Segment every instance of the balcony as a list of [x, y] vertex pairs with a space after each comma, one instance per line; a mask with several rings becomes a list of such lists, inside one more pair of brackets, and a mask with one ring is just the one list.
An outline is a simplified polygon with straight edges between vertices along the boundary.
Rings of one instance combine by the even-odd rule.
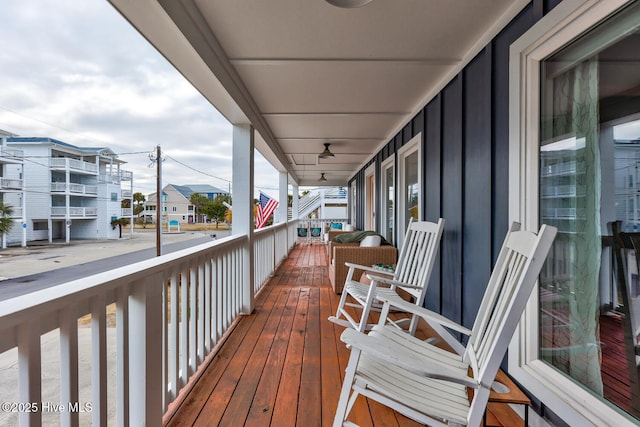
[[116, 185], [121, 183], [121, 179], [120, 176], [116, 175], [106, 174], [108, 175], [100, 175], [100, 182], [108, 184], [112, 184]]
[[[69, 217], [74, 218], [93, 218], [97, 216], [97, 208], [93, 207], [69, 207]], [[61, 207], [51, 207], [51, 216], [55, 218], [58, 217], [66, 217], [67, 208], [63, 206]]]
[[[46, 354], [41, 354], [40, 337], [46, 334], [56, 334], [60, 344], [59, 378], [46, 376], [49, 391], [53, 380], [60, 383], [60, 401], [77, 402], [91, 397], [93, 411], [83, 413], [62, 411], [46, 419], [54, 423], [106, 424], [133, 425], [159, 425], [161, 413], [165, 425], [223, 424], [238, 425], [331, 425], [349, 352], [338, 338], [342, 330], [325, 319], [335, 312], [338, 301], [329, 284], [326, 251], [323, 244], [300, 244], [287, 254], [294, 245], [296, 222], [259, 229], [253, 236], [255, 309], [251, 315], [240, 316], [250, 292], [243, 277], [243, 252], [249, 243], [246, 235], [237, 235], [57, 286], [55, 292], [44, 290], [0, 303], [0, 353], [17, 348], [21, 356], [20, 366], [16, 361], [14, 373], [26, 389], [20, 392], [24, 401], [46, 401], [41, 364]], [[418, 426], [414, 422], [386, 408], [363, 399], [357, 403], [352, 416], [363, 425]], [[79, 321], [91, 329], [90, 371], [80, 370], [79, 349]], [[490, 407], [487, 420], [495, 425], [512, 425], [515, 415], [505, 404]], [[39, 425], [47, 414], [24, 412], [19, 421]], [[91, 393], [79, 390], [79, 377], [91, 376]], [[107, 337], [115, 336], [116, 352], [115, 358], [108, 355]], [[417, 334], [424, 339], [434, 333], [423, 325]], [[107, 398], [108, 390], [120, 390], [112, 401]], [[115, 365], [117, 375], [107, 376], [107, 367]]]
[[51, 184], [51, 193], [67, 193], [75, 195], [97, 195], [98, 189], [97, 185], [91, 185], [72, 183], [56, 182]]
[[0, 146], [0, 164], [6, 163], [11, 164], [19, 164], [23, 162], [23, 158], [24, 154], [22, 150], [10, 148], [4, 146]]
[[17, 179], [4, 178], [0, 178], [0, 191], [21, 191], [23, 188], [23, 180]]
[[87, 162], [69, 158], [54, 158], [49, 160], [49, 165], [50, 169], [54, 170], [58, 170], [69, 171], [77, 173], [83, 173], [95, 175], [98, 171], [98, 165], [94, 163]]

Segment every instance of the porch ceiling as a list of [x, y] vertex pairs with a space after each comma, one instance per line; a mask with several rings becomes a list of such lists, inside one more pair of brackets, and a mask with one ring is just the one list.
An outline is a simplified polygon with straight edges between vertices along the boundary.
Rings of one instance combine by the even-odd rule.
[[[339, 9], [321, 0], [138, 0], [109, 0], [229, 121], [236, 124], [251, 123], [259, 134], [255, 146], [278, 170], [287, 171], [301, 185], [318, 185], [319, 172], [325, 172], [329, 185], [343, 185], [378, 149], [398, 132], [428, 100], [514, 16], [527, 4], [527, 0], [376, 0], [363, 8]], [[325, 143], [330, 143], [336, 158], [317, 159]]]

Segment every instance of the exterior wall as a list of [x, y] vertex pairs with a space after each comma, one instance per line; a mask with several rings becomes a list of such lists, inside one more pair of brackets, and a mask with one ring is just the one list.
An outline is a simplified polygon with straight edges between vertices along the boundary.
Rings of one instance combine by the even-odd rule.
[[[364, 224], [364, 171], [371, 163], [376, 162], [376, 200], [379, 205], [380, 163], [393, 155], [415, 135], [422, 134], [422, 204], [423, 220], [435, 221], [442, 216], [446, 223], [439, 254], [428, 289], [424, 305], [468, 327], [472, 326], [494, 262], [508, 228], [509, 94], [509, 46], [560, 1], [534, 0], [510, 23], [393, 138], [366, 164], [353, 176], [349, 184], [356, 183], [357, 210], [356, 219], [350, 218], [360, 230]], [[396, 183], [396, 201], [398, 188]]]
[[441, 217], [447, 219], [440, 252], [440, 261], [436, 267], [425, 305], [467, 326], [472, 325], [492, 267], [508, 227], [508, 73], [509, 45], [549, 11], [556, 3], [535, 1], [526, 8], [487, 46], [382, 149], [351, 179], [356, 181], [358, 202], [355, 224], [360, 230], [364, 225], [364, 171], [371, 163], [376, 163], [376, 198], [379, 205], [380, 163], [394, 154], [415, 135], [422, 134], [422, 190], [424, 219], [434, 221]]
[[[23, 178], [26, 201], [26, 214], [27, 220], [26, 237], [27, 241], [47, 239], [49, 236], [41, 237], [42, 231], [34, 233], [33, 220], [42, 220], [46, 221], [50, 217], [51, 209], [50, 186], [50, 175], [48, 161], [49, 152], [49, 147], [45, 146], [21, 145], [10, 144], [11, 146], [23, 150], [25, 155], [30, 157], [29, 161], [24, 161], [24, 171]], [[19, 224], [13, 228], [8, 240], [8, 244], [15, 244], [21, 242], [22, 237], [21, 224]]]
[[[119, 233], [118, 226], [114, 229], [111, 225], [112, 218], [121, 218], [121, 207], [122, 193], [121, 186], [117, 184], [108, 183], [98, 186], [98, 218], [96, 222], [97, 231], [96, 234], [98, 239], [115, 239], [119, 238]], [[113, 202], [111, 197], [112, 193], [116, 193], [116, 200]]]
[[189, 212], [189, 206], [191, 206], [191, 202], [187, 199], [179, 192], [170, 185], [163, 189], [163, 192], [166, 193], [167, 197], [165, 201], [163, 201], [163, 215], [169, 220], [177, 220], [181, 223], [189, 223], [189, 215], [193, 215], [193, 212]]

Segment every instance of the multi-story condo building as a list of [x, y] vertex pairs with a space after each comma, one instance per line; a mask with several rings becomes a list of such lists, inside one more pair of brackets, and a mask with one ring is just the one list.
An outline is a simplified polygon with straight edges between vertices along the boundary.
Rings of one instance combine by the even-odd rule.
[[3, 200], [21, 214], [21, 225], [12, 229], [7, 238], [9, 245], [21, 241], [64, 239], [68, 241], [78, 239], [110, 239], [119, 237], [119, 230], [110, 223], [114, 220], [123, 217], [132, 217], [132, 209], [121, 209], [123, 199], [132, 199], [132, 172], [121, 169], [123, 163], [111, 149], [103, 147], [79, 147], [47, 137], [24, 137], [10, 136], [5, 138], [3, 149], [19, 151], [24, 157], [21, 161], [3, 165], [3, 175], [9, 180], [23, 180], [22, 190], [3, 194]]
[[[12, 217], [15, 223], [13, 228], [18, 230], [21, 226], [19, 224], [23, 218], [24, 208], [24, 204], [23, 161], [23, 151], [13, 148], [9, 148], [6, 144], [7, 138], [16, 136], [0, 129], [0, 203], [10, 205], [12, 209]], [[4, 248], [7, 244], [7, 236], [2, 234], [1, 239], [0, 246]], [[23, 229], [21, 238], [23, 245], [26, 244], [26, 234]], [[11, 205], [8, 201], [11, 200]]]

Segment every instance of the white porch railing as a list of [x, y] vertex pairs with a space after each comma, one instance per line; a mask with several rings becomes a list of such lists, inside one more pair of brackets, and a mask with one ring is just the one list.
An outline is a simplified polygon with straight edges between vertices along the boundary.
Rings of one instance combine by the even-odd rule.
[[52, 158], [49, 162], [50, 168], [55, 169], [72, 170], [91, 173], [94, 174], [98, 172], [98, 166], [94, 163], [87, 162], [75, 159], [67, 158]]
[[97, 185], [90, 185], [74, 183], [59, 182], [51, 183], [51, 192], [58, 192], [79, 194], [96, 195], [98, 191]]
[[275, 224], [255, 231], [253, 240], [254, 248], [254, 291], [258, 292], [275, 270], [280, 263], [286, 256], [295, 243], [295, 239], [291, 240], [291, 236], [295, 227], [292, 222]]
[[23, 180], [19, 179], [1, 178], [0, 179], [0, 190], [22, 190], [23, 188]]
[[21, 159], [24, 155], [24, 154], [23, 150], [16, 149], [12, 148], [8, 148], [4, 146], [0, 146], [0, 157], [14, 159]]
[[[93, 217], [97, 216], [97, 208], [93, 207], [69, 207], [69, 217]], [[51, 207], [51, 217], [62, 217], [66, 216], [66, 207]]]
[[[247, 280], [242, 276], [243, 252], [248, 243], [246, 234], [229, 237], [0, 302], [0, 354], [11, 351], [16, 355], [12, 365], [16, 371], [15, 398], [16, 408], [26, 409], [15, 414], [21, 425], [41, 425], [44, 417], [56, 424], [71, 425], [85, 424], [106, 425], [109, 412], [114, 414], [108, 422], [115, 425], [161, 425], [163, 415], [240, 313]], [[283, 259], [294, 241], [296, 222], [273, 226], [255, 233], [255, 264], [261, 266], [260, 277], [268, 277], [272, 272], [268, 266], [274, 259]], [[59, 338], [59, 378], [43, 377], [42, 364], [51, 355], [42, 352], [41, 338], [46, 334], [56, 334]], [[83, 350], [79, 320], [89, 315], [89, 367], [81, 371], [80, 367], [87, 364], [78, 355]], [[62, 403], [63, 409], [47, 413], [37, 406], [51, 398], [43, 395], [46, 388], [51, 389], [52, 381], [60, 391], [53, 394], [60, 400], [50, 401], [53, 406]], [[109, 356], [107, 329], [115, 334], [115, 356]], [[90, 378], [90, 393], [80, 389], [80, 378]], [[108, 364], [115, 364], [115, 375], [108, 375]], [[115, 399], [107, 398], [108, 390], [115, 390]], [[10, 423], [17, 420], [4, 418], [4, 422]], [[265, 242], [272, 243], [269, 251]]]

